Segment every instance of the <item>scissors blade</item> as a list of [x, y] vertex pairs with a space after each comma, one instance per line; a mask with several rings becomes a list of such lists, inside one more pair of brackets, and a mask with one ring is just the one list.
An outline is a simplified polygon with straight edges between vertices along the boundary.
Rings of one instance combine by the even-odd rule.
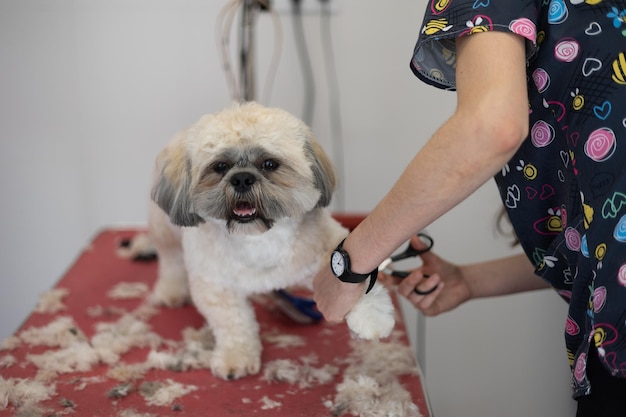
[[391, 258], [385, 258], [387, 259], [383, 260], [379, 266], [379, 271], [381, 271], [385, 272], [385, 271], [393, 261]]

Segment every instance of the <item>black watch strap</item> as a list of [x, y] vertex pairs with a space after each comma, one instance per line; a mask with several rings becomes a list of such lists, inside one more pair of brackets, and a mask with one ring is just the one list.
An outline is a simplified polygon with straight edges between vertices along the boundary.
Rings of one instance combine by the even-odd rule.
[[375, 283], [377, 279], [378, 273], [378, 267], [370, 273], [370, 281], [368, 285], [368, 287], [365, 293], [366, 294], [368, 294], [374, 286]]
[[[354, 283], [361, 283], [370, 278], [369, 284], [365, 294], [369, 293], [373, 287], [377, 279], [378, 273], [378, 267], [369, 273], [365, 274], [361, 274], [357, 273], [351, 271], [350, 266], [350, 262], [348, 261], [346, 264], [346, 269], [342, 275], [337, 277], [339, 279], [343, 282]], [[344, 238], [338, 246], [336, 250], [342, 251], [349, 260], [349, 254], [343, 248], [343, 244], [345, 240]]]

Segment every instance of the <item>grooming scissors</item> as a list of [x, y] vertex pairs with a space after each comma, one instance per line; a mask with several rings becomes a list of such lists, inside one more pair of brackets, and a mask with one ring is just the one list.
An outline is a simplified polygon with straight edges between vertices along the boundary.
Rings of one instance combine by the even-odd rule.
[[[382, 272], [388, 275], [403, 279], [410, 275], [410, 271], [397, 270], [392, 268], [392, 264], [395, 262], [410, 258], [414, 258], [421, 254], [430, 251], [434, 244], [434, 240], [430, 236], [423, 233], [418, 233], [417, 235], [426, 245], [426, 247], [422, 249], [416, 249], [409, 243], [407, 247], [404, 251], [390, 257], [386, 259], [380, 264], [379, 269]], [[415, 287], [414, 292], [420, 295], [427, 295], [433, 292], [437, 289], [438, 285], [435, 285], [434, 287], [426, 291], [421, 291], [416, 288]], [[424, 275], [424, 278], [428, 278], [428, 275]]]

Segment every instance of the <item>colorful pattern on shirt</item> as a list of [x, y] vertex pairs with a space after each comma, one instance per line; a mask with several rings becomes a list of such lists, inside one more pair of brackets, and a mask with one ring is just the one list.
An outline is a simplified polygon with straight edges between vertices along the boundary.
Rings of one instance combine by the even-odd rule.
[[495, 178], [503, 201], [518, 237], [526, 253], [536, 267], [536, 273], [552, 285], [570, 305], [565, 329], [566, 347], [572, 369], [574, 397], [590, 393], [590, 388], [585, 372], [586, 357], [590, 343], [595, 343], [604, 366], [614, 375], [626, 378], [626, 2], [605, 0], [526, 0], [506, 1], [484, 0], [430, 0], [410, 67], [420, 79], [439, 88], [455, 90], [456, 38], [488, 31], [504, 31], [514, 33], [526, 38], [530, 134], [515, 155]]

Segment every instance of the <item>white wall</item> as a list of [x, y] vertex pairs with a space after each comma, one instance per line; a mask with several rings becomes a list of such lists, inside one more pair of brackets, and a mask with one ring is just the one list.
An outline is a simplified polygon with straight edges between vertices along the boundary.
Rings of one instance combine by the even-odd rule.
[[[222, 1], [167, 0], [0, 0], [0, 221], [0, 281], [0, 339], [12, 333], [31, 310], [39, 294], [52, 286], [99, 229], [112, 225], [144, 223], [150, 171], [155, 154], [174, 132], [194, 122], [200, 115], [220, 109], [230, 102], [215, 45], [215, 23]], [[341, 0], [333, 17], [334, 46], [340, 88], [346, 172], [343, 182], [347, 212], [365, 212], [372, 209], [412, 156], [453, 109], [455, 96], [420, 84], [407, 67], [426, 1], [399, 0], [392, 2]], [[426, 321], [426, 368], [429, 393], [436, 416], [573, 416], [562, 335], [565, 307], [550, 290], [542, 293], [471, 302], [452, 313]], [[495, 236], [493, 223], [499, 206], [494, 185], [490, 184], [429, 228], [440, 254], [459, 262], [474, 261], [509, 252], [506, 239]], [[283, 16], [284, 48], [271, 103], [299, 115], [302, 110], [302, 84], [289, 17]], [[317, 16], [306, 16], [305, 25], [316, 73], [317, 101], [313, 129], [326, 149], [332, 150], [328, 113], [329, 101], [320, 43], [320, 23]], [[260, 16], [257, 29], [258, 83], [262, 90], [271, 52], [272, 26], [267, 16]]]

